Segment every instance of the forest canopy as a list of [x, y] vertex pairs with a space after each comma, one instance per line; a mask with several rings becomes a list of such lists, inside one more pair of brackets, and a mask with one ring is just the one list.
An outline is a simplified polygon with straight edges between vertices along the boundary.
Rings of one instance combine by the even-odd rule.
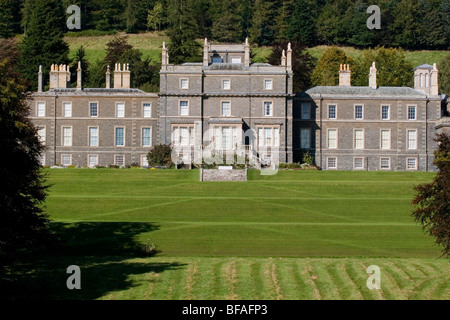
[[[64, 8], [77, 4], [81, 9], [81, 30], [95, 30], [99, 32], [124, 31], [130, 33], [149, 31], [164, 31], [171, 27], [173, 20], [190, 21], [190, 31], [198, 38], [207, 37], [215, 41], [228, 42], [242, 42], [247, 36], [252, 44], [269, 45], [288, 41], [302, 43], [307, 46], [326, 45], [347, 45], [359, 47], [374, 47], [378, 46], [399, 47], [406, 49], [450, 49], [450, 0], [379, 0], [374, 3], [361, 0], [232, 0], [225, 1], [211, 0], [60, 0]], [[25, 33], [31, 17], [30, 0], [0, 0], [0, 37], [9, 37]], [[369, 30], [365, 24], [370, 15], [366, 10], [372, 4], [379, 5], [381, 12], [381, 30]]]

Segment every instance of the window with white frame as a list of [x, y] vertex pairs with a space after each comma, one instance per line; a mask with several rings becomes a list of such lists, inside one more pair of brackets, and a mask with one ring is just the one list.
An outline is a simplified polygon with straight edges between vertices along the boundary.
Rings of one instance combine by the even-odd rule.
[[99, 146], [99, 128], [97, 127], [89, 127], [89, 146], [90, 146], [94, 147]]
[[184, 78], [180, 79], [180, 89], [189, 89], [189, 80]]
[[125, 104], [123, 103], [116, 103], [116, 117], [121, 118], [125, 117]]
[[115, 145], [118, 146], [125, 146], [125, 128], [123, 127], [116, 127], [115, 130]]
[[213, 126], [213, 141], [215, 149], [223, 149], [227, 150], [236, 148], [238, 141], [238, 131], [236, 126]]
[[337, 158], [335, 157], [328, 157], [327, 160], [327, 168], [330, 169], [337, 169]]
[[183, 116], [188, 116], [189, 114], [189, 102], [187, 101], [181, 101], [179, 102], [180, 108], [180, 115]]
[[328, 148], [331, 149], [336, 149], [337, 147], [337, 129], [328, 129]]
[[141, 155], [141, 166], [144, 167], [148, 167], [149, 165], [149, 164], [148, 160], [147, 155]]
[[115, 155], [114, 160], [114, 164], [118, 166], [124, 166], [125, 162], [125, 158], [124, 155]]
[[389, 130], [381, 130], [381, 149], [391, 149], [391, 131]]
[[38, 102], [36, 103], [37, 117], [45, 117], [46, 115], [46, 103], [44, 102]]
[[407, 170], [417, 170], [417, 158], [408, 158], [406, 159], [407, 161]]
[[363, 118], [363, 105], [355, 105], [355, 119], [358, 120], [362, 120]]
[[415, 130], [408, 130], [407, 133], [407, 143], [408, 149], [414, 150], [412, 149], [417, 149], [417, 131]]
[[328, 119], [332, 120], [337, 119], [337, 106], [335, 105], [329, 105], [328, 108]]
[[44, 145], [46, 144], [46, 127], [39, 127], [41, 126], [37, 127], [37, 134], [40, 142]]
[[143, 103], [143, 117], [146, 118], [151, 118], [151, 103]]
[[380, 169], [383, 170], [389, 170], [390, 168], [390, 158], [380, 158]]
[[92, 168], [97, 166], [99, 163], [98, 159], [98, 155], [88, 155], [88, 167]]
[[61, 157], [61, 161], [62, 165], [67, 166], [73, 165], [72, 164], [72, 155], [70, 154], [63, 154]]
[[261, 147], [275, 147], [280, 145], [280, 131], [279, 127], [260, 127], [257, 129], [258, 135], [258, 145]]
[[96, 102], [91, 102], [89, 105], [89, 109], [90, 117], [98, 117], [98, 103]]
[[389, 120], [390, 118], [390, 106], [388, 105], [382, 105], [381, 110], [381, 119], [384, 120]]
[[63, 103], [63, 117], [72, 117], [72, 103], [68, 102], [64, 102], [66, 103]]
[[309, 104], [301, 104], [301, 119], [304, 120], [309, 120], [311, 117], [311, 105]]
[[300, 133], [300, 148], [303, 149], [310, 149], [311, 147], [311, 129], [309, 128], [301, 128]]
[[265, 79], [264, 82], [264, 90], [272, 90], [273, 88], [273, 83], [272, 79]]
[[354, 148], [357, 149], [364, 149], [364, 130], [362, 129], [355, 129], [354, 132]]
[[222, 80], [222, 89], [225, 90], [230, 90], [231, 88], [231, 80], [227, 79], [223, 79], [225, 80]]
[[195, 142], [194, 127], [193, 125], [180, 125], [176, 126], [172, 126], [172, 143], [176, 146], [184, 146], [193, 145]]
[[224, 116], [231, 116], [231, 102], [229, 101], [222, 101], [221, 104], [221, 115]]
[[72, 146], [72, 127], [64, 127], [62, 128], [63, 138], [63, 146]]
[[266, 101], [263, 103], [264, 107], [264, 116], [272, 116], [273, 114], [273, 102], [269, 101]]
[[354, 169], [359, 170], [364, 169], [364, 158], [360, 157], [356, 157], [358, 158], [354, 158]]
[[408, 106], [408, 120], [416, 120], [416, 107], [414, 106]]
[[147, 127], [148, 128], [142, 128], [142, 145], [143, 147], [147, 147], [151, 146], [151, 128]]

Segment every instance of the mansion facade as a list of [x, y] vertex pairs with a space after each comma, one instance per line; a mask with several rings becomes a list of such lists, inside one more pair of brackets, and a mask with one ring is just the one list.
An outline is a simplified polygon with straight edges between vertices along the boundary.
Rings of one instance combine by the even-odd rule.
[[179, 160], [186, 164], [205, 156], [242, 153], [260, 166], [281, 163], [301, 162], [303, 154], [310, 153], [319, 167], [326, 170], [408, 170], [433, 171], [433, 153], [436, 148], [435, 134], [450, 128], [446, 98], [438, 92], [438, 66], [423, 65], [415, 69], [415, 83], [414, 88], [377, 87], [375, 64], [370, 68], [369, 87], [352, 87], [350, 66], [341, 65], [339, 87], [315, 87], [300, 93], [293, 93], [292, 49], [289, 45], [283, 52], [280, 65], [276, 66], [264, 63], [252, 63], [248, 40], [243, 44], [211, 44], [205, 39], [202, 63], [170, 64], [168, 49], [163, 44], [159, 93], [147, 93], [130, 87], [130, 73], [128, 65], [115, 64], [114, 70], [106, 69], [106, 88], [83, 88], [80, 65], [77, 71], [77, 86], [71, 89], [69, 67], [64, 65], [51, 65], [49, 91], [43, 91], [42, 70], [38, 69], [38, 92], [32, 94], [31, 118], [46, 149], [41, 158], [42, 165], [73, 165], [89, 167], [113, 165], [123, 166], [133, 164], [148, 166], [146, 155], [154, 145], [169, 144], [182, 150]]

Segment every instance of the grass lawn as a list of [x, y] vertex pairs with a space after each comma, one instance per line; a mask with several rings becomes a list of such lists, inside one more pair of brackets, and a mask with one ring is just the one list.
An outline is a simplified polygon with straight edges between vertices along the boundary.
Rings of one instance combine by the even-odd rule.
[[[412, 187], [416, 184], [430, 181], [434, 174], [414, 172], [362, 172], [280, 171], [276, 176], [260, 176], [258, 171], [250, 171], [248, 182], [198, 182], [198, 170], [86, 169], [48, 169], [48, 182], [52, 184], [46, 207], [53, 221], [53, 227], [65, 241], [64, 252], [7, 270], [0, 283], [7, 298], [82, 299], [197, 299], [201, 300], [220, 299], [286, 299], [290, 300], [305, 299], [450, 299], [450, 266], [448, 260], [438, 258], [440, 254], [431, 237], [425, 235], [411, 217], [411, 200], [414, 194]], [[82, 273], [82, 290], [69, 291], [66, 287], [66, 267], [73, 264], [80, 266]], [[377, 264], [381, 270], [381, 290], [369, 290], [366, 286], [367, 276], [366, 267]], [[143, 257], [142, 244], [148, 239], [155, 243], [160, 251], [156, 257]]]
[[107, 239], [116, 232], [113, 227], [129, 229], [136, 241], [144, 242], [147, 238], [156, 243], [164, 256], [248, 256], [325, 257], [374, 256], [385, 257], [436, 257], [439, 251], [433, 244], [433, 239], [424, 234], [411, 217], [411, 202], [414, 184], [431, 180], [432, 174], [422, 173], [281, 171], [275, 176], [261, 177], [258, 171], [250, 171], [250, 181], [245, 183], [233, 182], [198, 182], [198, 171], [144, 170], [80, 170], [50, 170], [49, 182], [53, 184], [46, 206], [51, 216], [58, 224], [66, 223], [77, 235], [85, 228]]

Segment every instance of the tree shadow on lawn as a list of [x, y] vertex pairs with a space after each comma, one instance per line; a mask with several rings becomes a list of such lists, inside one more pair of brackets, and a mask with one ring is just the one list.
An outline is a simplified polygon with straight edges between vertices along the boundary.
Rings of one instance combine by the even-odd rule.
[[[52, 229], [62, 240], [56, 252], [31, 258], [26, 261], [10, 266], [4, 267], [0, 272], [0, 300], [34, 300], [85, 299], [90, 300], [103, 297], [114, 299], [114, 291], [120, 291], [129, 289], [136, 285], [129, 279], [131, 275], [150, 273], [159, 273], [173, 269], [183, 268], [185, 265], [175, 262], [171, 263], [155, 262], [150, 258], [144, 260], [126, 261], [125, 260], [142, 257], [148, 257], [142, 249], [142, 244], [136, 241], [136, 235], [157, 230], [158, 226], [148, 223], [100, 222], [81, 222], [72, 224], [52, 223]], [[67, 279], [73, 274], [65, 272], [70, 265], [76, 265], [80, 267], [81, 277], [81, 289], [68, 290], [66, 283]]]

